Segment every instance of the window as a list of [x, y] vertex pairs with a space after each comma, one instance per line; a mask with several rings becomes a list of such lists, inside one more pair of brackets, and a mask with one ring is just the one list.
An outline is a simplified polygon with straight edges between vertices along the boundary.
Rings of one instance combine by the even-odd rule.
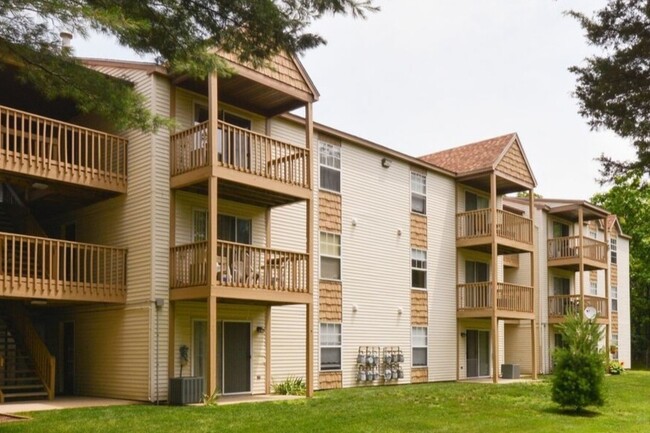
[[612, 355], [612, 359], [617, 360], [619, 359], [619, 337], [617, 333], [612, 333], [611, 337], [610, 348], [610, 352]]
[[320, 370], [341, 370], [341, 324], [337, 323], [320, 323]]
[[553, 277], [553, 289], [554, 295], [563, 295], [565, 296], [570, 295], [570, 279], [561, 277]]
[[417, 367], [423, 366], [427, 366], [427, 327], [412, 327], [412, 366]]
[[465, 279], [466, 283], [486, 282], [489, 281], [489, 267], [487, 263], [471, 261], [466, 261], [465, 265], [465, 272], [466, 270]]
[[465, 194], [465, 211], [471, 211], [480, 209], [484, 209], [489, 207], [489, 201], [487, 197], [481, 196], [476, 194], [472, 192], [466, 191]]
[[611, 289], [611, 308], [612, 312], [617, 312], [618, 310], [618, 293], [617, 286], [612, 286]]
[[207, 240], [208, 224], [208, 214], [207, 210], [203, 209], [193, 209], [192, 228], [192, 242], [199, 242]]
[[411, 211], [422, 214], [426, 214], [426, 175], [419, 173], [415, 172], [411, 172]]
[[426, 282], [427, 272], [426, 251], [416, 249], [412, 249], [411, 252], [412, 285], [413, 288], [420, 288], [425, 289], [427, 286]]
[[610, 241], [611, 262], [611, 264], [617, 264], [617, 239], [613, 237]]
[[320, 188], [336, 192], [340, 192], [341, 188], [341, 149], [339, 145], [332, 144], [319, 140], [320, 175]]
[[591, 228], [589, 230], [589, 237], [593, 239], [598, 239], [598, 234], [596, 230]]
[[590, 295], [592, 295], [596, 296], [598, 293], [598, 285], [596, 281], [590, 281]]
[[555, 333], [554, 336], [554, 346], [556, 349], [565, 347], [565, 345], [562, 334], [558, 333]]
[[570, 236], [569, 235], [569, 226], [566, 224], [558, 222], [553, 222], [553, 238], [557, 238]]
[[252, 244], [252, 220], [240, 218], [234, 216], [218, 214], [218, 221], [217, 236], [219, 240], [234, 242], [244, 244]]
[[341, 280], [341, 252], [340, 235], [324, 232], [320, 232], [320, 278], [324, 279]]

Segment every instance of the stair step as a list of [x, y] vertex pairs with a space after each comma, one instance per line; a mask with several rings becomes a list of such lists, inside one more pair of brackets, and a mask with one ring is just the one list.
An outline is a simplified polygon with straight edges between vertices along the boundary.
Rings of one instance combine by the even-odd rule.
[[24, 376], [26, 377], [8, 378], [0, 378], [0, 388], [2, 388], [8, 382], [14, 382], [12, 383], [21, 382], [32, 382], [41, 383], [41, 379], [35, 376]]
[[41, 391], [39, 392], [33, 392], [13, 393], [9, 393], [4, 395], [5, 401], [9, 399], [15, 399], [38, 398], [47, 398], [49, 394], [45, 391]]
[[27, 384], [25, 385], [15, 385], [1, 386], [0, 389], [2, 389], [3, 393], [6, 393], [6, 391], [13, 391], [17, 390], [20, 391], [25, 390], [23, 391], [32, 390], [42, 390], [44, 385], [40, 384]]

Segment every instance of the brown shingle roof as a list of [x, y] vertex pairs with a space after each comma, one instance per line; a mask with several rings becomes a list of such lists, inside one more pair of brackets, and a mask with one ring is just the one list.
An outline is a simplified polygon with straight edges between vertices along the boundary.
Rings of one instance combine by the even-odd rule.
[[492, 169], [495, 165], [507, 146], [517, 137], [516, 133], [511, 133], [505, 135], [457, 147], [445, 150], [420, 157], [421, 160], [441, 168], [460, 174], [485, 170]]

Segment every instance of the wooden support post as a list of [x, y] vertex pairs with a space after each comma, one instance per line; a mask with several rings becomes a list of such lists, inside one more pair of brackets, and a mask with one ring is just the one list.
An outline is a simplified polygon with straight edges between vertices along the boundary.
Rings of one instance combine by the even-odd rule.
[[271, 391], [272, 358], [271, 354], [272, 348], [272, 342], [271, 338], [272, 324], [271, 318], [272, 318], [272, 306], [267, 306], [265, 314], [265, 353], [266, 351], [265, 360], [266, 360], [265, 367], [265, 393], [270, 395]]
[[611, 334], [612, 314], [611, 307], [612, 303], [610, 298], [611, 296], [610, 287], [611, 283], [610, 278], [611, 278], [610, 269], [611, 266], [610, 261], [610, 243], [608, 222], [606, 216], [603, 220], [604, 234], [604, 241], [606, 245], [606, 261], [607, 265], [604, 270], [605, 286], [605, 296], [607, 304], [607, 321], [605, 337], [606, 341], [606, 349], [609, 357], [611, 358], [611, 353], [610, 349], [611, 343]]
[[168, 377], [171, 378], [175, 377], [175, 362], [176, 358], [175, 337], [175, 313], [176, 301], [169, 301], [169, 318], [168, 323], [169, 327], [168, 346]]
[[533, 298], [533, 320], [531, 320], [531, 354], [532, 378], [537, 379], [538, 368], [537, 347], [537, 315], [539, 310], [537, 307], [537, 298], [538, 292], [535, 275], [536, 269], [536, 254], [538, 241], [536, 236], [535, 227], [535, 209], [534, 205], [535, 201], [534, 193], [534, 189], [529, 189], [529, 217], [531, 221], [531, 238], [533, 245], [532, 251], [530, 253], [530, 284], [532, 288]]
[[210, 288], [216, 287], [217, 281], [217, 238], [218, 192], [218, 178], [215, 176], [211, 176], [208, 180], [208, 200], [209, 206], [208, 219], [208, 240], [207, 263], [207, 268], [208, 276], [207, 281]]
[[207, 326], [208, 336], [207, 367], [207, 390], [209, 394], [211, 394], [218, 389], [217, 370], [218, 372], [217, 348], [217, 296], [210, 296], [207, 298], [208, 310], [208, 321]]
[[313, 350], [314, 346], [313, 339], [313, 303], [309, 303], [305, 305], [306, 309], [306, 324], [305, 322], [306, 329], [306, 397], [313, 397], [314, 385], [314, 368], [313, 361], [314, 363]]
[[209, 113], [208, 132], [208, 139], [209, 151], [208, 156], [213, 175], [216, 175], [216, 169], [218, 166], [218, 88], [218, 77], [216, 73], [210, 73], [208, 80], [208, 109]]
[[[456, 347], [457, 351], [456, 356], [456, 377], [457, 381], [460, 380], [460, 347], [461, 343], [460, 330], [460, 322], [457, 317], [456, 322]], [[459, 251], [460, 250], [456, 249], [455, 268], [455, 279], [454, 277], [455, 285], [455, 295], [456, 315], [458, 315], [459, 307], [459, 291], [458, 287], [459, 281], [459, 269], [460, 265], [459, 261]], [[456, 207], [458, 207], [458, 201], [459, 187], [460, 186], [456, 185], [455, 190], [455, 198], [454, 202]], [[458, 234], [458, 219], [456, 216], [454, 219], [454, 233]]]
[[497, 185], [496, 173], [492, 172], [490, 177], [490, 181], [491, 227], [491, 291], [492, 312], [491, 317], [491, 324], [492, 330], [491, 334], [492, 344], [493, 382], [498, 384], [499, 376], [499, 352], [498, 329], [497, 299], [498, 287], [498, 255], [497, 232]]
[[583, 212], [583, 208], [581, 205], [578, 210], [579, 250], [579, 273], [580, 303], [579, 305], [580, 313], [584, 318], [585, 301], [584, 303], [584, 281], [585, 277], [584, 270], [584, 242], [583, 233], [584, 229], [583, 227], [584, 221]]

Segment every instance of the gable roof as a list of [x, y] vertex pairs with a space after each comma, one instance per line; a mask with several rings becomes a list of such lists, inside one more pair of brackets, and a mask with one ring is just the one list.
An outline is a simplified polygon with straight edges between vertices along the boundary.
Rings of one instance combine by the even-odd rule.
[[445, 150], [420, 157], [424, 161], [436, 166], [454, 172], [459, 178], [484, 174], [496, 171], [498, 175], [530, 188], [534, 188], [537, 184], [516, 132]]

